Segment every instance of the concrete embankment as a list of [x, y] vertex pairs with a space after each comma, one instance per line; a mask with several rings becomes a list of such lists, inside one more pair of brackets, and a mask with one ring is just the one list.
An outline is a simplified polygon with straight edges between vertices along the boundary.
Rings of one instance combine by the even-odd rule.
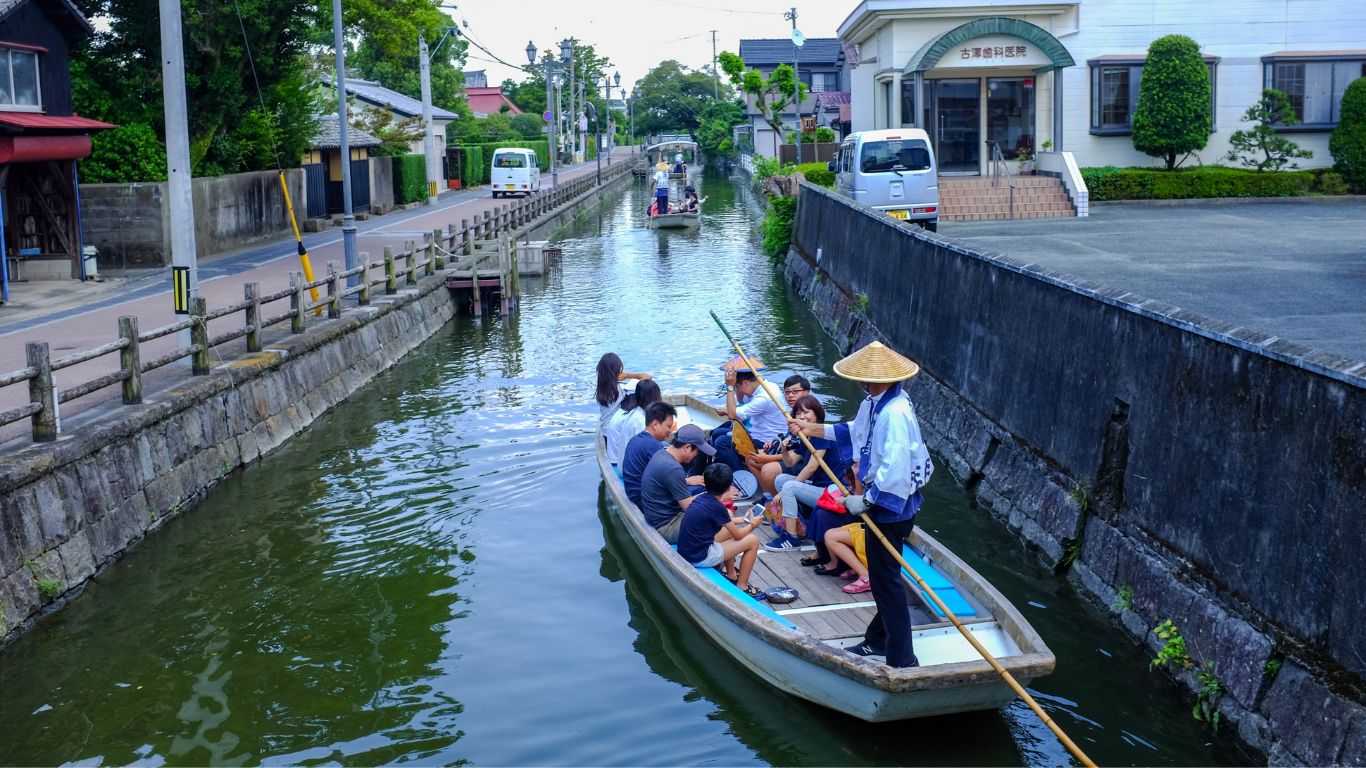
[[[346, 308], [339, 319], [311, 321], [304, 333], [280, 337], [260, 352], [223, 360], [207, 375], [182, 378], [169, 387], [147, 395], [140, 406], [109, 405], [74, 424], [54, 443], [9, 444], [0, 450], [0, 647], [12, 640], [42, 616], [79, 594], [85, 583], [142, 538], [189, 508], [224, 476], [279, 447], [388, 368], [453, 318], [456, 309], [441, 270], [390, 296], [374, 295], [372, 305]], [[604, 175], [603, 187], [588, 185], [539, 215], [515, 222], [518, 236], [547, 236], [631, 176], [623, 168]]]
[[1366, 605], [1360, 591], [1360, 550], [1366, 538], [1366, 382], [1362, 363], [1306, 349], [1105, 286], [1046, 271], [999, 254], [979, 252], [890, 219], [808, 184], [803, 187], [786, 267], [788, 279], [812, 304], [828, 331], [851, 348], [878, 337], [919, 361], [924, 372], [908, 388], [935, 448], [952, 469], [997, 515], [1154, 651], [1167, 645], [1152, 630], [1169, 618], [1185, 640], [1191, 667], [1177, 674], [1194, 692], [1202, 689], [1242, 738], [1274, 763], [1354, 764], [1366, 758], [1366, 709], [1361, 706], [1366, 668]]

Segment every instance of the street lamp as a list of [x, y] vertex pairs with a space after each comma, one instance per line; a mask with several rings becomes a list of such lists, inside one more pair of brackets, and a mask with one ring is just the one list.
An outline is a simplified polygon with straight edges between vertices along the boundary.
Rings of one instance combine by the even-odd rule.
[[566, 38], [560, 42], [561, 52], [561, 59], [566, 69], [568, 80], [569, 112], [570, 118], [569, 135], [571, 139], [571, 154], [576, 150], [578, 130], [577, 110], [575, 104], [574, 64], [573, 60], [574, 38]]
[[[552, 105], [553, 93], [554, 65], [548, 50], [542, 57], [546, 87], [546, 105], [545, 114], [549, 116], [545, 121], [547, 125], [548, 154], [550, 155], [550, 168], [552, 179], [552, 186], [558, 187], [557, 141], [556, 130], [558, 118]], [[534, 43], [529, 41], [528, 45], [525, 50], [529, 61], [529, 65], [534, 65], [537, 51]]]
[[[587, 103], [585, 108], [589, 111], [595, 131], [594, 139], [595, 143], [595, 156], [597, 172], [597, 182], [601, 184], [601, 116], [596, 114], [596, 108], [591, 103]], [[589, 81], [595, 94], [599, 79], [598, 74], [590, 74]]]
[[630, 135], [631, 149], [633, 156], [635, 152], [634, 119], [634, 107], [635, 93], [627, 94], [623, 90], [623, 98], [627, 100], [628, 104], [630, 127]]

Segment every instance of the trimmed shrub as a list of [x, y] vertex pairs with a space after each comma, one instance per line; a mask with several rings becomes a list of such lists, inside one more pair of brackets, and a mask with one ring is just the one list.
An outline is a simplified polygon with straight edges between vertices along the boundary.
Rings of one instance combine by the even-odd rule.
[[794, 170], [801, 172], [808, 181], [829, 188], [833, 187], [835, 182], [835, 174], [828, 170], [826, 163], [820, 162], [806, 163], [795, 166]]
[[1350, 188], [1341, 174], [1331, 171], [1318, 174], [1318, 180], [1317, 191], [1324, 195], [1345, 195], [1350, 192]]
[[1352, 189], [1359, 192], [1366, 192], [1366, 78], [1359, 78], [1347, 86], [1341, 102], [1339, 123], [1330, 136], [1329, 147], [1335, 163], [1334, 167]]
[[426, 200], [427, 190], [425, 158], [422, 154], [405, 154], [393, 158], [393, 179], [395, 204], [404, 204]]
[[1306, 195], [1315, 188], [1315, 174], [1308, 171], [1290, 171], [1264, 172], [1215, 166], [1209, 166], [1168, 171], [1148, 168], [1119, 168], [1107, 166], [1082, 168], [1081, 172], [1089, 190], [1089, 200], [1094, 201], [1239, 197], [1285, 197]]
[[1183, 156], [1206, 147], [1213, 123], [1210, 73], [1194, 40], [1184, 35], [1166, 35], [1151, 43], [1141, 77], [1139, 98], [1132, 120], [1132, 144], [1138, 151], [1163, 159], [1168, 169], [1174, 169]]
[[467, 189], [479, 186], [488, 180], [485, 171], [484, 152], [480, 146], [466, 146], [460, 148], [462, 155], [462, 187]]
[[1298, 168], [1295, 159], [1312, 158], [1312, 152], [1299, 147], [1295, 142], [1277, 133], [1277, 128], [1296, 125], [1298, 121], [1288, 97], [1284, 92], [1274, 89], [1264, 89], [1259, 101], [1248, 108], [1242, 118], [1243, 122], [1254, 123], [1253, 129], [1235, 131], [1229, 138], [1231, 148], [1225, 159], [1259, 171], [1273, 171]]
[[786, 254], [790, 246], [793, 225], [795, 217], [797, 201], [796, 197], [779, 196], [770, 198], [768, 211], [761, 225], [764, 252], [771, 258], [781, 258]]

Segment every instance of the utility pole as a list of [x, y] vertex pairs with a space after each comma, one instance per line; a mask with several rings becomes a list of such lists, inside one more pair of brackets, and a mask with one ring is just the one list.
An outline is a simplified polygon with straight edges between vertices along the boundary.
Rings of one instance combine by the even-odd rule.
[[427, 44], [424, 31], [419, 31], [420, 81], [420, 90], [422, 105], [422, 118], [424, 126], [424, 152], [428, 195], [427, 203], [430, 207], [438, 204], [437, 192], [439, 171], [436, 161], [430, 73], [430, 62]]
[[711, 30], [712, 42], [712, 66], [714, 85], [714, 98], [719, 99], [719, 79], [717, 71], [717, 59], [716, 30]]
[[[181, 6], [179, 0], [159, 0], [168, 178], [168, 202], [171, 239], [174, 312], [189, 315], [192, 299], [198, 296], [197, 254], [192, 189], [192, 171], [190, 162]], [[190, 346], [190, 330], [180, 333], [181, 346]]]
[[801, 120], [800, 83], [798, 58], [799, 50], [802, 44], [802, 37], [797, 27], [797, 9], [793, 6], [789, 12], [784, 14], [784, 19], [790, 19], [792, 23], [792, 39], [794, 46], [794, 60], [793, 64], [794, 78], [794, 112], [797, 118], [796, 147], [796, 164], [800, 165], [802, 161], [802, 141]]
[[[343, 225], [344, 265], [347, 270], [355, 268], [358, 264], [356, 245], [356, 231], [352, 200], [351, 165], [345, 83], [344, 45], [341, 0], [333, 0], [333, 22], [335, 57], [335, 74], [338, 103], [340, 157], [343, 191]], [[357, 275], [347, 278], [348, 288], [358, 284]]]
[[[542, 65], [546, 87], [546, 108], [543, 117], [547, 125], [547, 136], [550, 159], [550, 168], [553, 186], [558, 186], [557, 140], [556, 131], [558, 119], [554, 94], [555, 65], [551, 58], [552, 54], [548, 49], [542, 56]], [[535, 43], [529, 41], [526, 51], [530, 66], [534, 67], [536, 54]]]

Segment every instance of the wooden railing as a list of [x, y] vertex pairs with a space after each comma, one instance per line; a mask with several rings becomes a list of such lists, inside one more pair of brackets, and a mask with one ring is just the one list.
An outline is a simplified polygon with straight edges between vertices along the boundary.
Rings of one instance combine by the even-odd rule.
[[[386, 245], [381, 262], [372, 262], [368, 253], [361, 253], [358, 267], [341, 271], [336, 261], [329, 263], [326, 276], [307, 282], [299, 272], [290, 273], [289, 287], [265, 295], [257, 282], [245, 284], [243, 301], [210, 310], [202, 296], [192, 299], [189, 318], [140, 333], [137, 316], [118, 317], [118, 339], [99, 346], [53, 359], [47, 342], [26, 343], [26, 368], [0, 374], [0, 388], [27, 383], [30, 402], [0, 413], [0, 428], [26, 418], [31, 419], [33, 442], [51, 442], [59, 436], [59, 405], [117, 384], [122, 386], [122, 403], [134, 406], [142, 402], [142, 375], [190, 357], [192, 376], [207, 375], [211, 369], [211, 352], [215, 347], [244, 338], [249, 354], [262, 351], [262, 331], [289, 320], [289, 335], [304, 333], [309, 315], [333, 319], [341, 317], [343, 299], [354, 295], [359, 306], [369, 305], [376, 289], [389, 296], [418, 283], [419, 275], [431, 276], [446, 269], [446, 255], [456, 253], [471, 254], [476, 240], [523, 234], [540, 219], [598, 186], [594, 177], [586, 176], [486, 212], [472, 221], [462, 218], [460, 229], [435, 230], [419, 245], [409, 239], [400, 253]], [[57, 389], [53, 373], [117, 353], [118, 370], [65, 389]], [[142, 344], [189, 330], [189, 343], [150, 360], [142, 361]], [[238, 313], [243, 314], [243, 326], [210, 337], [208, 322]], [[603, 174], [603, 184], [629, 170], [631, 163], [624, 163]], [[289, 309], [263, 317], [263, 307], [288, 301]], [[310, 290], [322, 288], [326, 295], [310, 301]], [[380, 277], [371, 277], [381, 267]]]

